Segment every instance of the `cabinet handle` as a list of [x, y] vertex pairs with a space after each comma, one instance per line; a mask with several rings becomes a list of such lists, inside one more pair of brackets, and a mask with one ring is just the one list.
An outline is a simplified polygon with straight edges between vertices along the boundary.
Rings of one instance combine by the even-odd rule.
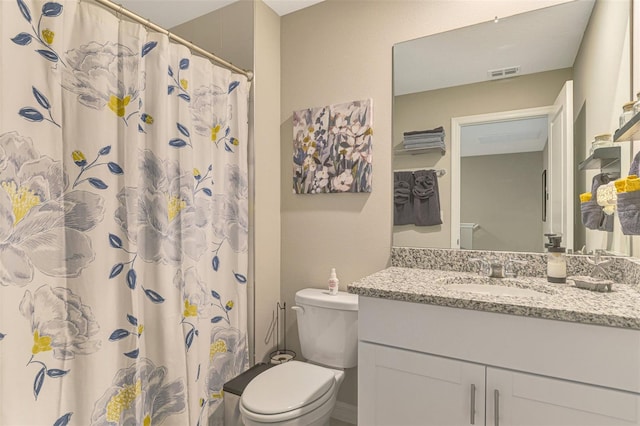
[[494, 392], [494, 426], [499, 426], [499, 390], [495, 389]]
[[476, 388], [475, 384], [471, 384], [470, 387], [471, 396], [470, 409], [470, 424], [473, 425], [475, 424], [475, 394]]

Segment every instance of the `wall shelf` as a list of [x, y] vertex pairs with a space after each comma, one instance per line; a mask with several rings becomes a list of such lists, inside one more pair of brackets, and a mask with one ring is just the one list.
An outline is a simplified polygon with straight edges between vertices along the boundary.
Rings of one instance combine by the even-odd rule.
[[637, 113], [623, 126], [619, 129], [615, 131], [613, 141], [616, 142], [631, 141], [640, 138], [640, 113]]
[[620, 146], [613, 146], [609, 147], [596, 148], [591, 156], [578, 164], [579, 170], [596, 169], [609, 169], [614, 168], [617, 164], [617, 171], [619, 175], [621, 151]]
[[413, 155], [433, 153], [439, 152], [442, 155], [444, 155], [446, 151], [443, 147], [431, 147], [427, 148], [415, 148], [411, 149], [401, 148], [394, 149], [394, 153], [398, 155]]

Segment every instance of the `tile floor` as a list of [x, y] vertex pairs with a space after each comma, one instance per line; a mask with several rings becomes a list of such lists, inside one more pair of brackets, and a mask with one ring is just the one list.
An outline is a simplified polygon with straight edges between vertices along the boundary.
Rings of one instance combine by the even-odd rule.
[[330, 420], [330, 426], [354, 426], [350, 423], [348, 423], [332, 418]]

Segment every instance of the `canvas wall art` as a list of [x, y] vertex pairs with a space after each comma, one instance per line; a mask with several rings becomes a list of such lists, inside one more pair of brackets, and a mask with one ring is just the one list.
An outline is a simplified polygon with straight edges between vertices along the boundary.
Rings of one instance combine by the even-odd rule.
[[372, 122], [373, 116], [371, 99], [301, 110], [293, 112], [293, 192], [297, 194], [308, 194], [354, 192], [371, 192], [372, 166]]

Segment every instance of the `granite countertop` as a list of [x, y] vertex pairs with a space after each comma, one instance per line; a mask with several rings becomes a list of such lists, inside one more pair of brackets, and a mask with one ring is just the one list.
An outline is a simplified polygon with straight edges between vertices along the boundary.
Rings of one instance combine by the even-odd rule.
[[[640, 330], [640, 287], [630, 284], [614, 284], [611, 292], [599, 292], [576, 288], [569, 279], [566, 284], [551, 284], [544, 278], [535, 277], [497, 278], [480, 277], [477, 273], [398, 267], [390, 267], [352, 283], [348, 287], [348, 292], [364, 296], [491, 312], [616, 327], [635, 329]], [[495, 295], [464, 291], [465, 283], [476, 283], [470, 289], [483, 290], [476, 285], [494, 284], [528, 290], [519, 295]]]

